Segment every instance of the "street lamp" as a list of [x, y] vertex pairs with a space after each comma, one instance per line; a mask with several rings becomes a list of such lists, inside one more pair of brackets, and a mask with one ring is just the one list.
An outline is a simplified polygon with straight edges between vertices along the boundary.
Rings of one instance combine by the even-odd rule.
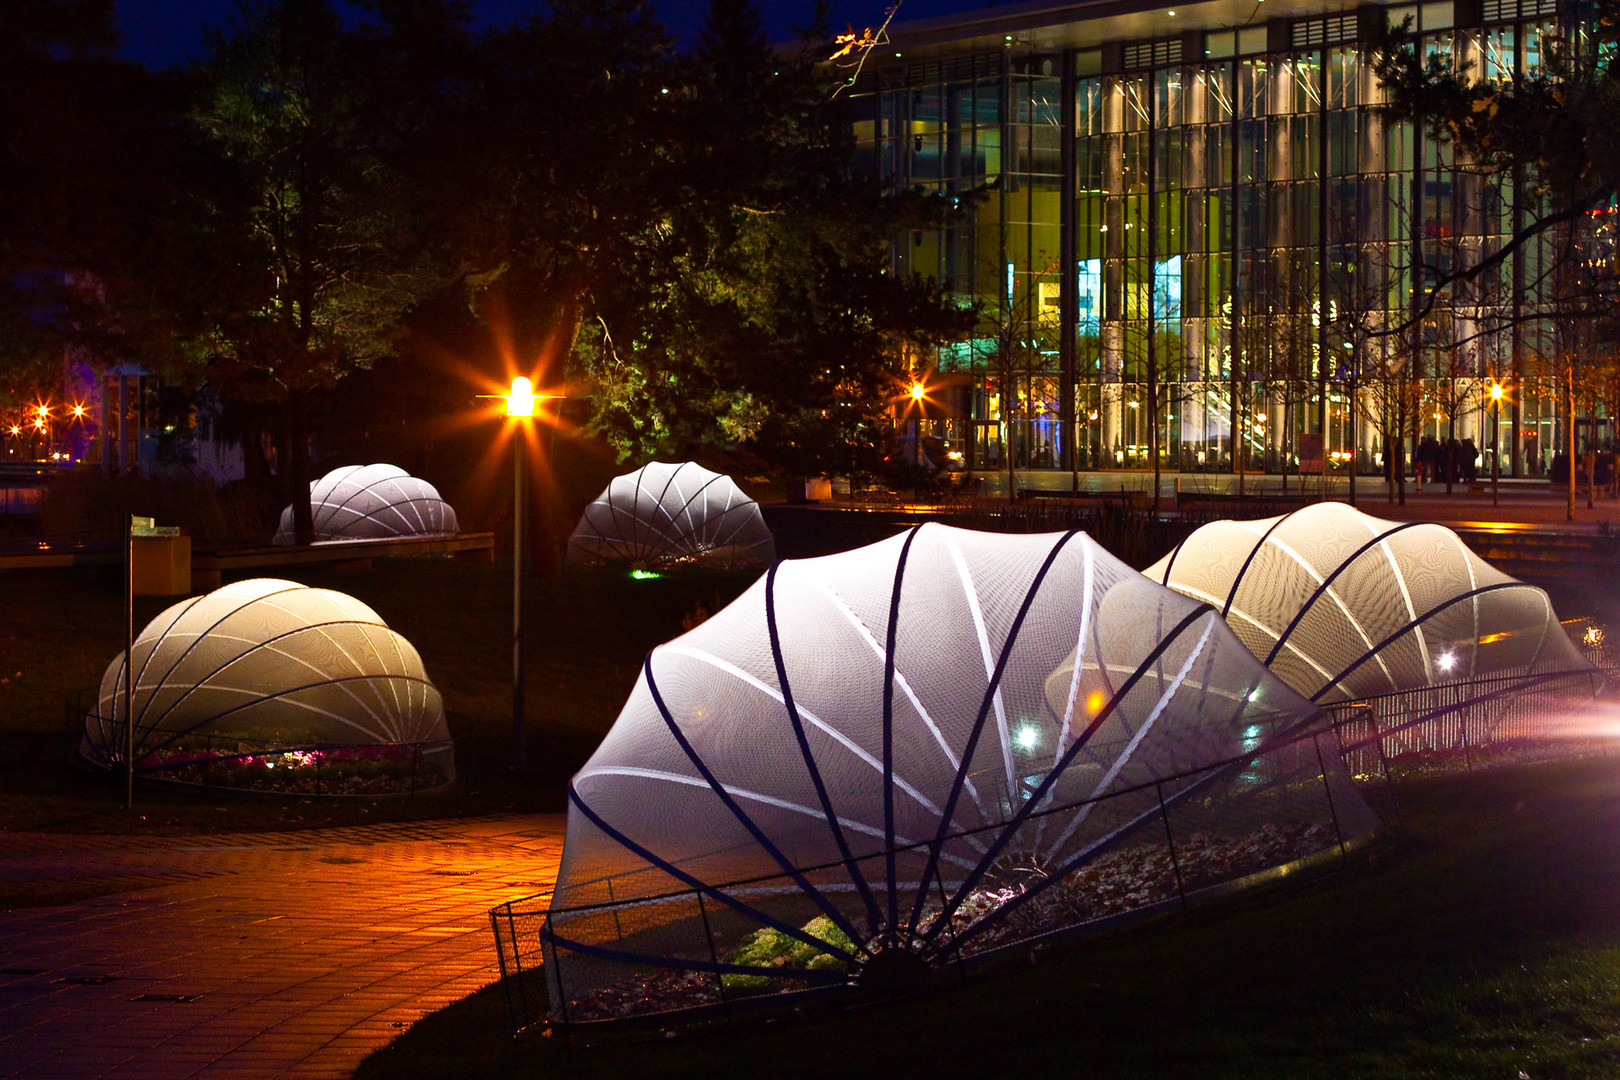
[[1493, 382], [1490, 392], [1493, 409], [1492, 472], [1492, 485], [1493, 507], [1499, 505], [1500, 411], [1501, 402], [1504, 395], [1503, 386], [1498, 382]]
[[[525, 768], [524, 733], [525, 711], [523, 637], [524, 566], [526, 513], [525, 468], [527, 432], [520, 422], [514, 433], [514, 504], [513, 635], [513, 687], [512, 692], [513, 768], [521, 773]], [[530, 379], [521, 376], [514, 379], [506, 399], [508, 418], [533, 418], [536, 399]]]

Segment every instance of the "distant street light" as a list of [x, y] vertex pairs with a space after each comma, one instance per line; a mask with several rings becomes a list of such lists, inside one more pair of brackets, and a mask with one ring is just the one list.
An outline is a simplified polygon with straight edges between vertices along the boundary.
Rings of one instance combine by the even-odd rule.
[[1492, 474], [1492, 486], [1493, 506], [1499, 506], [1499, 470], [1500, 448], [1500, 407], [1504, 393], [1502, 385], [1497, 381], [1491, 385], [1490, 395], [1493, 407]]
[[[524, 726], [525, 722], [524, 671], [524, 627], [523, 618], [524, 596], [524, 567], [526, 519], [525, 459], [527, 455], [527, 429], [519, 422], [514, 433], [514, 507], [513, 630], [513, 675], [512, 706], [513, 768], [521, 773], [525, 768]], [[530, 379], [521, 376], [514, 379], [506, 399], [508, 418], [533, 418], [535, 400]]]

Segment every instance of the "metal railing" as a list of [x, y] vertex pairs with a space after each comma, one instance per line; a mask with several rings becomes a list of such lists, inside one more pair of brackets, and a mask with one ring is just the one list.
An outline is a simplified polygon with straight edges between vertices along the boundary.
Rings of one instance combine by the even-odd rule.
[[[1071, 885], [1046, 888], [1048, 903], [1026, 903], [1025, 918], [1005, 918], [998, 933], [976, 931], [997, 903], [965, 922], [948, 911], [950, 882], [936, 881], [940, 896], [918, 905], [914, 890], [905, 903], [940, 912], [945, 921], [928, 959], [937, 977], [965, 972], [1008, 952], [1057, 935], [1081, 933], [1341, 860], [1367, 835], [1341, 820], [1327, 763], [1336, 752], [1368, 803], [1398, 820], [1395, 783], [1430, 772], [1481, 768], [1527, 757], [1576, 756], [1594, 751], [1594, 740], [1571, 737], [1572, 704], [1602, 693], [1608, 676], [1600, 669], [1471, 680], [1327, 706], [1330, 726], [1197, 773], [1271, 789], [1274, 798], [1232, 821], [1233, 801], [1212, 814], [1208, 800], [1180, 800], [1174, 792], [1192, 773], [1030, 815], [1034, 823], [1087, 806], [1094, 817], [1134, 799], [1135, 824], [1072, 874]], [[491, 910], [491, 923], [513, 1032], [549, 1025], [565, 1036], [638, 1021], [655, 1025], [733, 1018], [829, 995], [872, 992], [862, 981], [872, 965], [874, 936], [816, 973], [780, 956], [766, 958], [777, 969], [761, 971], [757, 945], [769, 932], [779, 948], [793, 948], [781, 935], [821, 917], [796, 880], [781, 875], [690, 889], [650, 890], [637, 879], [660, 875], [649, 867], [594, 882], [599, 898], [555, 908], [549, 893], [513, 901]], [[836, 863], [800, 871], [842, 910], [858, 913], [848, 865]], [[1295, 773], [1292, 787], [1281, 782], [1283, 753], [1317, 758], [1318, 768]], [[858, 860], [919, 857], [916, 845]], [[1020, 884], [1005, 872], [995, 883], [1000, 890], [1021, 897]], [[1307, 789], [1318, 792], [1313, 814], [1300, 814]], [[953, 834], [948, 842], [970, 838], [976, 830]], [[981, 889], [967, 906], [987, 904]]]
[[1380, 775], [1393, 779], [1437, 772], [1467, 770], [1525, 757], [1572, 756], [1589, 752], [1594, 746], [1572, 722], [1571, 704], [1596, 698], [1610, 678], [1602, 669], [1594, 668], [1475, 679], [1326, 705], [1339, 739], [1339, 751], [1349, 771], [1358, 778]]
[[[1324, 724], [1257, 753], [1031, 813], [1020, 822], [1001, 822], [840, 862], [694, 888], [666, 888], [676, 879], [649, 866], [574, 887], [565, 906], [553, 906], [550, 893], [516, 900], [491, 910], [491, 924], [513, 1032], [547, 1024], [569, 1034], [638, 1021], [655, 1024], [736, 1017], [828, 996], [893, 993], [910, 987], [889, 972], [895, 952], [915, 954], [931, 981], [956, 975], [1056, 936], [1085, 932], [1282, 876], [1307, 865], [1342, 860], [1376, 823], [1343, 797], [1351, 782], [1333, 763], [1336, 735]], [[871, 922], [857, 881], [866, 882], [910, 927], [896, 935]], [[1036, 853], [1083, 809], [1090, 838], [1074, 851]], [[1003, 855], [976, 877], [961, 866], [964, 853], [984, 850], [1015, 832]], [[818, 953], [808, 940], [844, 942]], [[895, 899], [883, 892], [885, 879], [898, 882]], [[896, 878], [884, 874], [890, 860], [902, 869]], [[853, 937], [838, 927], [871, 926]]]

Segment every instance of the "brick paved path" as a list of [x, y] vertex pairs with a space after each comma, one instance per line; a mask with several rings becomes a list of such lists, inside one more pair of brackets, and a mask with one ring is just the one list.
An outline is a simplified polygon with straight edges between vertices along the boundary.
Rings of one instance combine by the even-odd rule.
[[0, 834], [0, 879], [19, 881], [132, 879], [159, 884], [65, 906], [0, 913], [0, 1077], [57, 1078], [346, 1077], [365, 1056], [422, 1016], [489, 983], [497, 973], [487, 909], [506, 900], [550, 890], [562, 848], [562, 816], [509, 816], [250, 836], [151, 838]]

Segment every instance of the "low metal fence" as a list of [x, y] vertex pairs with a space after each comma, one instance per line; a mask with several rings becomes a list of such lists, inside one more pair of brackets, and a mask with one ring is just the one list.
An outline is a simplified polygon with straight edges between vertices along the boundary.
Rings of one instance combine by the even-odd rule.
[[[516, 900], [491, 910], [491, 924], [513, 1032], [548, 1024], [561, 1033], [584, 1034], [601, 1027], [730, 1019], [829, 997], [896, 994], [949, 978], [1054, 937], [1090, 931], [1345, 858], [1376, 826], [1335, 758], [1336, 734], [1325, 725], [1211, 766], [1036, 811], [1021, 820], [951, 833], [946, 838], [775, 875], [687, 888], [655, 866], [643, 865], [571, 888], [567, 904], [554, 907], [550, 893]], [[1071, 848], [1055, 838], [1079, 818], [1087, 829]], [[972, 867], [985, 850], [1012, 853]]]
[[[1056, 935], [1084, 932], [1340, 859], [1367, 834], [1341, 820], [1327, 763], [1335, 754], [1378, 814], [1398, 816], [1394, 782], [1426, 773], [1486, 767], [1506, 760], [1587, 754], [1600, 744], [1572, 720], [1612, 677], [1602, 670], [1583, 670], [1486, 678], [1334, 704], [1326, 709], [1331, 725], [1262, 754], [1031, 815], [1034, 826], [1083, 806], [1088, 814], [1132, 820], [1061, 887], [1049, 885], [1040, 866], [1002, 867], [997, 878], [952, 908], [949, 891], [962, 883], [936, 876], [937, 897], [902, 896], [900, 906], [935, 913], [924, 961], [936, 973], [963, 975], [974, 966]], [[871, 977], [883, 952], [848, 940], [848, 956], [804, 955], [790, 931], [811, 928], [838, 941], [825, 921], [829, 896], [838, 912], [858, 913], [848, 864], [830, 864], [787, 875], [688, 889], [651, 889], [637, 877], [659, 876], [649, 868], [594, 882], [597, 895], [556, 909], [549, 893], [513, 901], [491, 910], [491, 921], [513, 1032], [550, 1025], [565, 1035], [639, 1021], [654, 1025], [738, 1017], [820, 997], [882, 990]], [[1270, 793], [1238, 815], [1234, 800], [1179, 798], [1181, 786], [1219, 775], [1223, 784], [1247, 784]], [[915, 860], [939, 851], [912, 845], [858, 861]], [[1002, 918], [994, 932], [982, 930], [986, 914], [1021, 905], [1022, 916]], [[1039, 879], [1045, 900], [1014, 904]], [[1282, 753], [1291, 754], [1293, 785], [1283, 782]], [[1299, 758], [1313, 755], [1319, 767], [1299, 771]], [[813, 884], [822, 904], [813, 903], [803, 884]]]
[[1440, 772], [1469, 770], [1511, 760], [1582, 755], [1602, 746], [1578, 720], [1581, 706], [1597, 697], [1613, 678], [1599, 668], [1475, 679], [1329, 705], [1341, 756], [1350, 772], [1360, 780], [1378, 776], [1388, 780]]

